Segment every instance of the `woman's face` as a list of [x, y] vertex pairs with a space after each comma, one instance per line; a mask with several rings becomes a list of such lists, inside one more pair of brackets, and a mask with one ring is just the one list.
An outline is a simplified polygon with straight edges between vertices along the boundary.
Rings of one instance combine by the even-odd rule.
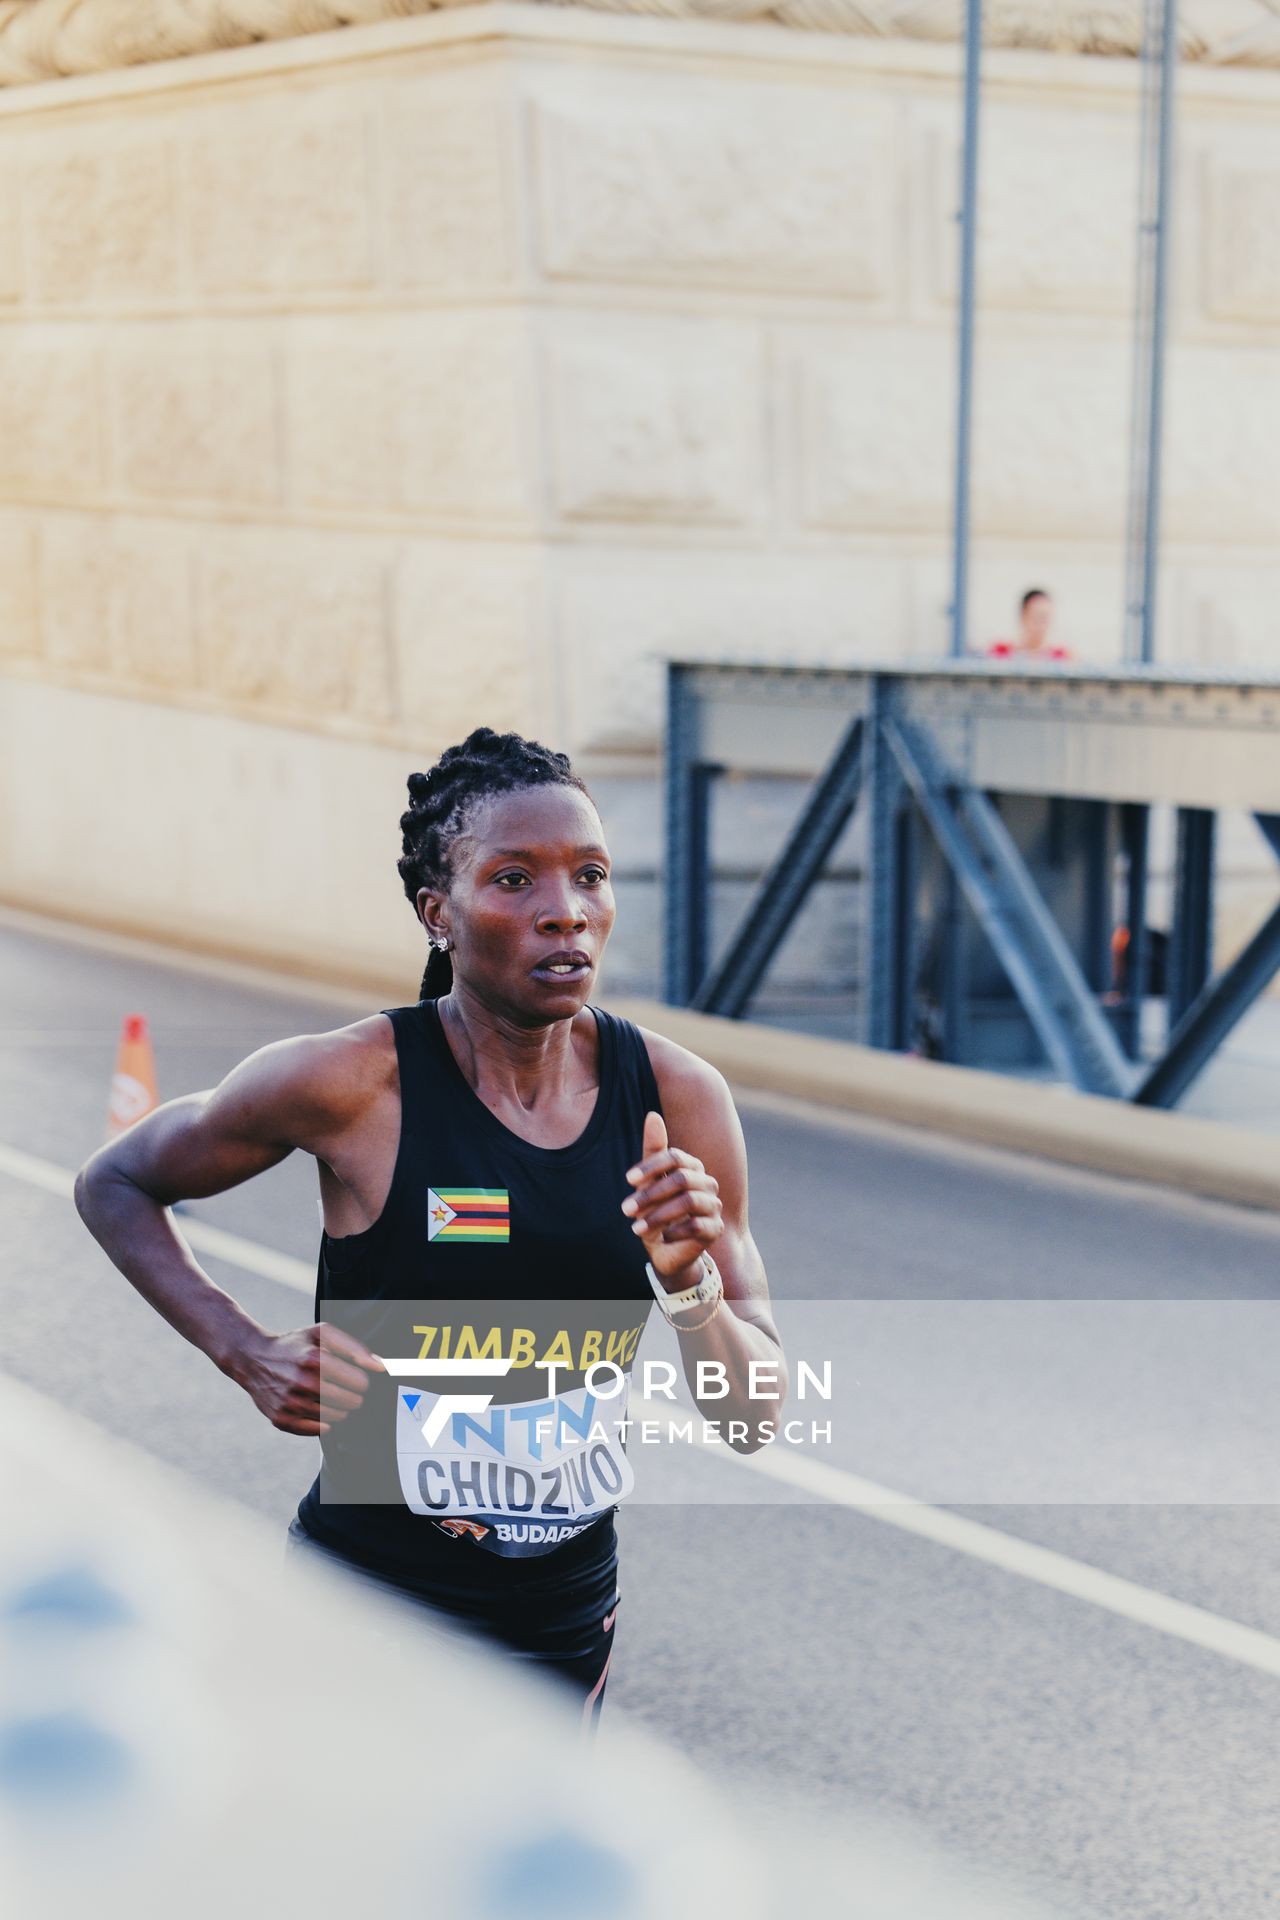
[[1052, 621], [1053, 610], [1051, 601], [1047, 595], [1037, 593], [1022, 610], [1023, 641], [1030, 647], [1039, 647], [1047, 641]]
[[575, 788], [549, 784], [496, 795], [478, 802], [451, 849], [452, 879], [447, 894], [421, 889], [416, 905], [429, 934], [449, 936], [455, 979], [491, 1006], [527, 1023], [572, 1017], [588, 1000], [615, 915], [609, 857], [600, 820], [590, 800]]

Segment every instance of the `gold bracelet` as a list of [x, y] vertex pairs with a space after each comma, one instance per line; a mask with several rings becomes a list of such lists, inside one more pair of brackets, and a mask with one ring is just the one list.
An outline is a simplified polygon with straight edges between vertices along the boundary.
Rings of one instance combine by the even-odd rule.
[[701, 1331], [713, 1321], [723, 1306], [725, 1297], [722, 1287], [711, 1310], [701, 1322], [686, 1326], [673, 1318], [669, 1322], [679, 1334]]

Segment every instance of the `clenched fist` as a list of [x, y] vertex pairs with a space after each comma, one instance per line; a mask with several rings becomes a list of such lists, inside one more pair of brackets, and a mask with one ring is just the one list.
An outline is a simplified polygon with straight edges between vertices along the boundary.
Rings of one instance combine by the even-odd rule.
[[361, 1405], [371, 1372], [386, 1372], [380, 1360], [356, 1338], [329, 1323], [324, 1322], [284, 1333], [260, 1335], [238, 1354], [232, 1374], [272, 1425], [284, 1432], [307, 1436], [320, 1435]]
[[662, 1115], [651, 1110], [645, 1117], [641, 1161], [626, 1173], [634, 1191], [622, 1204], [622, 1211], [632, 1219], [633, 1229], [644, 1242], [650, 1263], [670, 1291], [681, 1291], [698, 1277], [692, 1270], [704, 1249], [711, 1247], [724, 1230], [718, 1183], [694, 1154], [670, 1146]]

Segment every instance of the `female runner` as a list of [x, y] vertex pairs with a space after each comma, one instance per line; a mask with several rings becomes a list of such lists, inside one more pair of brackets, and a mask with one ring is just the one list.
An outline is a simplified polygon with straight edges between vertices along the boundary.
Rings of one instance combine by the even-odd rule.
[[[614, 918], [608, 853], [596, 808], [565, 756], [521, 737], [480, 728], [410, 781], [399, 874], [432, 946], [418, 1002], [259, 1049], [213, 1088], [167, 1102], [89, 1159], [75, 1182], [80, 1216], [133, 1286], [286, 1433], [321, 1437], [323, 1464], [289, 1531], [294, 1546], [332, 1556], [574, 1684], [589, 1723], [601, 1706], [618, 1597], [614, 1511], [631, 1483], [618, 1395], [654, 1298], [677, 1330], [686, 1376], [705, 1415], [739, 1424], [733, 1444], [750, 1451], [787, 1387], [761, 1259], [748, 1230], [745, 1145], [730, 1093], [721, 1075], [691, 1053], [588, 1002]], [[261, 1326], [198, 1266], [167, 1208], [179, 1200], [225, 1192], [298, 1149], [316, 1158], [323, 1209], [315, 1324], [276, 1332]], [[463, 1359], [478, 1376], [489, 1359], [509, 1359], [506, 1370], [458, 1381], [438, 1363]], [[445, 1397], [475, 1387], [492, 1390], [459, 1413]]]

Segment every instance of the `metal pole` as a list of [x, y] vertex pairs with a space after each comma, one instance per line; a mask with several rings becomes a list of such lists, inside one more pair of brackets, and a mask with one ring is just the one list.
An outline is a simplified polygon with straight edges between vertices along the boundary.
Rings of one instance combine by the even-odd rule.
[[1145, 663], [1155, 659], [1168, 286], [1169, 281], [1171, 182], [1176, 76], [1178, 57], [1177, 0], [1147, 0], [1143, 53], [1145, 74], [1150, 75], [1158, 52], [1159, 87], [1144, 86], [1142, 145], [1143, 149], [1135, 367], [1134, 438], [1131, 459], [1129, 566], [1125, 655]]
[[1167, 953], [1167, 1021], [1170, 1035], [1203, 990], [1210, 976], [1213, 939], [1213, 890], [1216, 813], [1208, 809], [1181, 806], [1177, 812], [1176, 863], [1172, 925]]
[[668, 1005], [686, 1005], [692, 989], [693, 962], [698, 939], [695, 923], [699, 912], [705, 912], [706, 874], [698, 868], [705, 855], [705, 840], [700, 842], [692, 799], [701, 727], [700, 702], [687, 671], [677, 662], [668, 665], [667, 728], [665, 762], [665, 816], [666, 862], [663, 908], [664, 934], [664, 992]]
[[970, 534], [970, 484], [976, 252], [982, 0], [966, 0], [963, 150], [960, 221], [960, 277], [954, 516], [953, 588], [951, 614], [951, 655], [960, 656], [966, 652], [968, 640], [968, 573]]
[[1141, 803], [1126, 803], [1121, 806], [1121, 834], [1128, 865], [1125, 914], [1128, 937], [1124, 966], [1124, 989], [1119, 1011], [1118, 1029], [1122, 1043], [1131, 1058], [1140, 1060], [1142, 1051], [1142, 1015], [1149, 977], [1149, 939], [1146, 920], [1149, 838], [1149, 808]]
[[1152, 340], [1146, 504], [1144, 535], [1144, 588], [1140, 659], [1147, 663], [1155, 658], [1155, 624], [1157, 599], [1167, 301], [1170, 242], [1169, 223], [1175, 75], [1178, 57], [1177, 0], [1164, 0], [1162, 32]]

